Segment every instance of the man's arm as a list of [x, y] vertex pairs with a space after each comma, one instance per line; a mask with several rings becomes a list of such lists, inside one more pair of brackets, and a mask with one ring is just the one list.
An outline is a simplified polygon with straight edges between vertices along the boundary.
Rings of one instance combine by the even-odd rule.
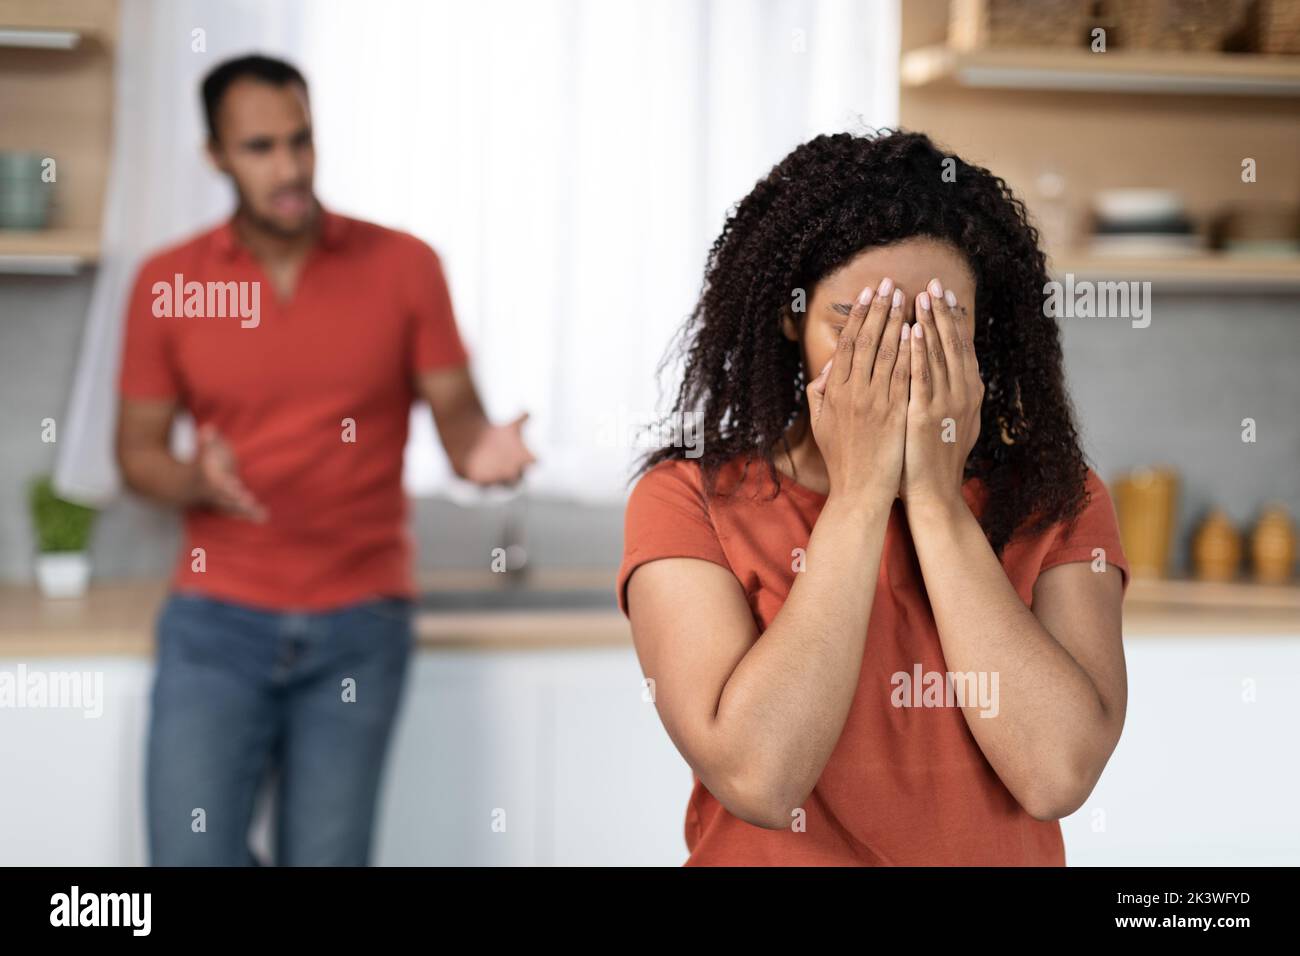
[[467, 366], [420, 373], [416, 379], [417, 391], [430, 405], [439, 435], [453, 470], [458, 477], [465, 477], [465, 466], [469, 452], [489, 424]]
[[177, 407], [175, 402], [168, 400], [146, 401], [123, 399], [120, 405], [116, 434], [116, 457], [125, 484], [134, 491], [155, 501], [184, 508], [198, 504], [198, 485], [196, 471], [192, 463], [181, 462], [170, 453], [169, 438]]
[[486, 416], [468, 368], [464, 366], [419, 373], [416, 378], [417, 392], [429, 403], [440, 438], [456, 475], [479, 484], [514, 483], [521, 479], [526, 466], [536, 460], [523, 443], [521, 429], [527, 418], [526, 413], [507, 425], [493, 425]]
[[268, 514], [238, 479], [234, 456], [229, 447], [210, 425], [199, 429], [197, 455], [189, 462], [181, 462], [170, 452], [170, 431], [178, 408], [173, 400], [138, 400], [121, 398], [116, 434], [116, 457], [125, 484], [134, 491], [155, 501], [181, 508], [210, 506], [253, 521], [264, 521]]

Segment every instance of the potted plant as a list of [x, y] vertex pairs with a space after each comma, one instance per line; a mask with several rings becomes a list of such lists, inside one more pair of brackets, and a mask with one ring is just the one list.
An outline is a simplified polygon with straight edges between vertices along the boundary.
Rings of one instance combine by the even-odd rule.
[[29, 488], [29, 500], [37, 542], [36, 575], [41, 592], [47, 597], [79, 597], [86, 591], [90, 573], [90, 565], [87, 544], [96, 513], [93, 509], [64, 500], [56, 494], [50, 476], [41, 476], [33, 480]]

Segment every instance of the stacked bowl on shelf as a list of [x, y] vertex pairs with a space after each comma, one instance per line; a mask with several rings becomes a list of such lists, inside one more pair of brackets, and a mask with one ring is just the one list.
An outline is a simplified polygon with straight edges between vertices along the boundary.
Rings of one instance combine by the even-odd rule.
[[0, 229], [25, 230], [37, 230], [45, 228], [49, 221], [51, 184], [45, 181], [46, 158], [37, 153], [0, 151]]

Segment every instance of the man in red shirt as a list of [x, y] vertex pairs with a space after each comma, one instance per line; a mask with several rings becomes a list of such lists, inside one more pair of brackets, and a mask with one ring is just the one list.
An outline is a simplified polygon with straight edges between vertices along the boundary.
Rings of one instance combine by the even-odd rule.
[[[482, 485], [516, 482], [533, 458], [522, 441], [523, 416], [501, 427], [487, 421], [471, 379], [439, 258], [415, 237], [325, 211], [313, 195], [314, 154], [306, 80], [288, 63], [253, 55], [219, 65], [202, 84], [211, 159], [235, 186], [239, 206], [229, 222], [154, 256], [141, 267], [131, 296], [119, 383], [118, 459], [125, 482], [137, 493], [184, 510], [185, 537], [158, 626], [158, 667], [153, 690], [147, 766], [150, 855], [154, 865], [250, 863], [247, 839], [256, 790], [269, 769], [279, 773], [275, 861], [290, 865], [366, 864], [381, 770], [410, 655], [415, 591], [401, 472], [411, 402], [427, 399], [455, 474]], [[171, 425], [179, 409], [188, 410], [199, 428], [194, 458], [179, 461], [168, 448]]]

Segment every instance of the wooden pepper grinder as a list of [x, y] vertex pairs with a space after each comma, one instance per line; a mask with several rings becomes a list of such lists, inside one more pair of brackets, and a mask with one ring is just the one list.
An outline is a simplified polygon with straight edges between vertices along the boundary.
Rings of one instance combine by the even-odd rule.
[[1221, 509], [1213, 509], [1194, 535], [1192, 556], [1196, 579], [1207, 581], [1231, 581], [1236, 578], [1242, 557], [1242, 537]]
[[1264, 584], [1281, 584], [1290, 580], [1296, 556], [1297, 543], [1295, 530], [1284, 507], [1278, 503], [1264, 509], [1251, 535], [1251, 557], [1255, 580]]

